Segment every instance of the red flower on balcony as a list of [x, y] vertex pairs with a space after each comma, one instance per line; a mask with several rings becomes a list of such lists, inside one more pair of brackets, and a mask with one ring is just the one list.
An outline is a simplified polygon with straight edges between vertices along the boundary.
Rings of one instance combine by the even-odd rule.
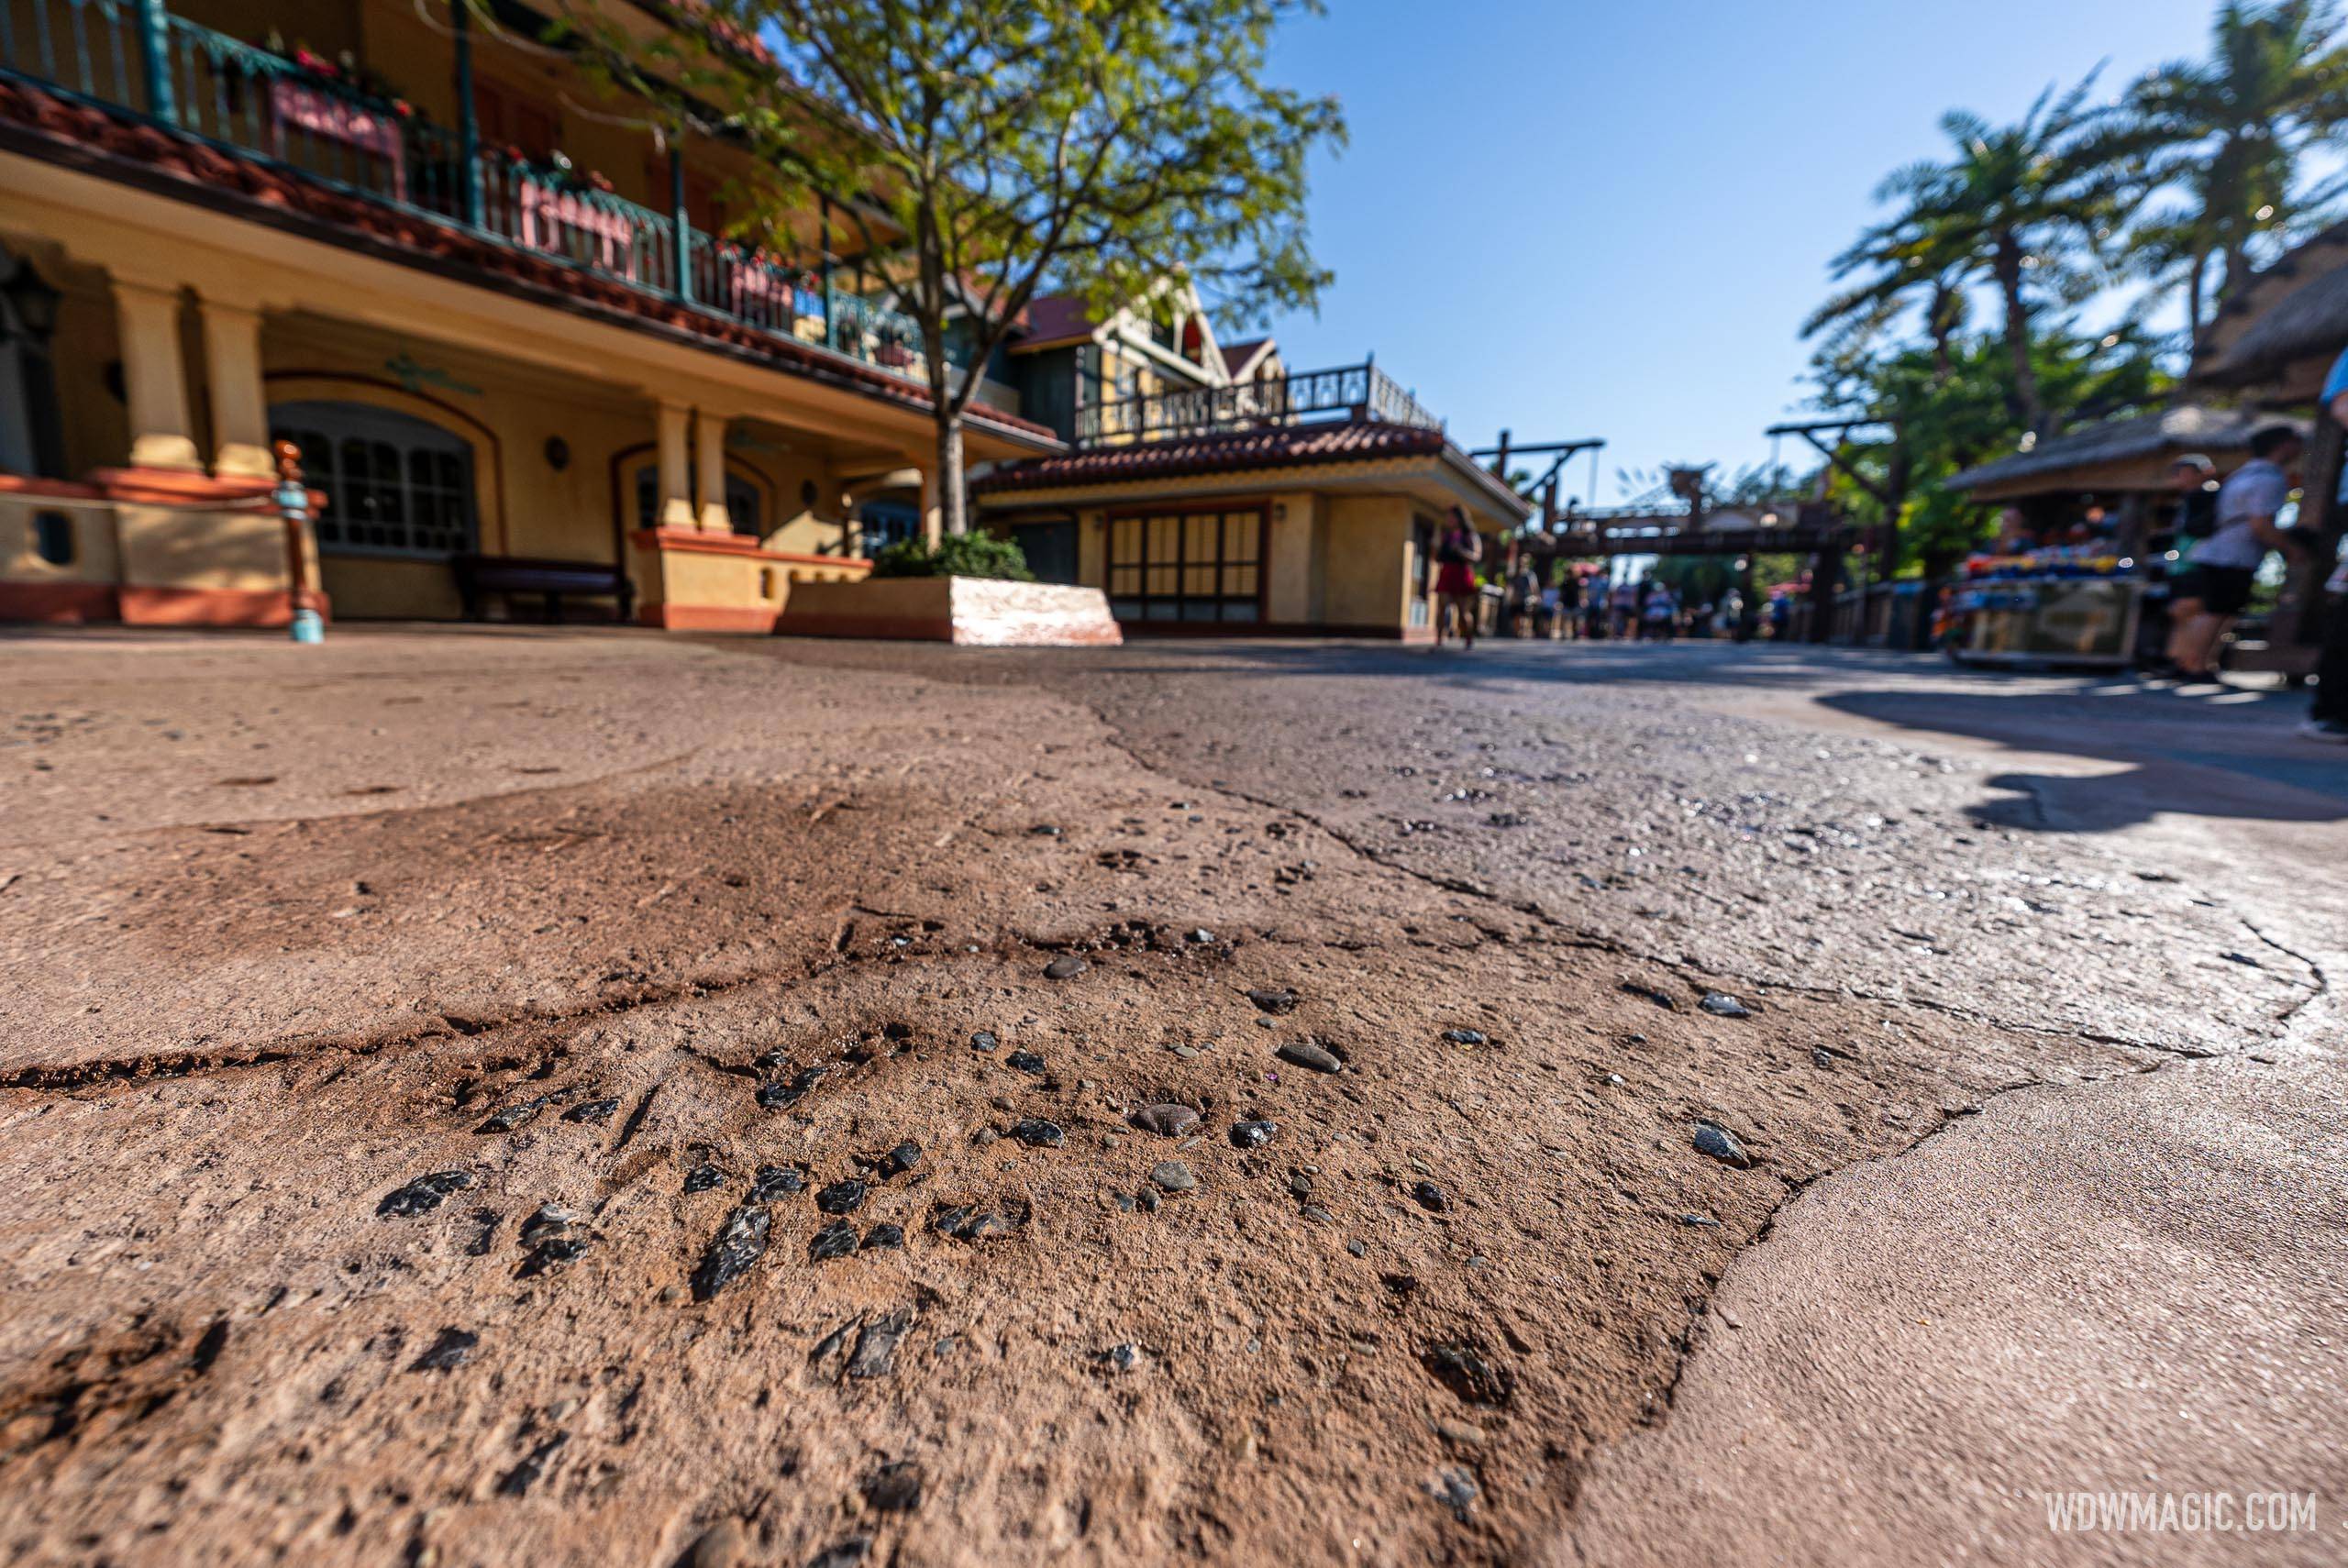
[[311, 73], [331, 80], [339, 80], [341, 72], [334, 62], [306, 49], [297, 49], [293, 56], [294, 63]]

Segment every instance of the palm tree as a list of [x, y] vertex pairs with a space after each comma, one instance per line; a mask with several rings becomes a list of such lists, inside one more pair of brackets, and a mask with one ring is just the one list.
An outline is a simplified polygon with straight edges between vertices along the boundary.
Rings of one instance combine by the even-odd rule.
[[1876, 338], [1911, 305], [1917, 306], [1938, 368], [1950, 365], [1950, 345], [1968, 316], [1968, 291], [1977, 275], [1976, 259], [1950, 235], [1933, 226], [1926, 216], [1911, 210], [1870, 226], [1832, 263], [1831, 277], [1839, 283], [1864, 271], [1866, 275], [1830, 297], [1805, 321], [1800, 333], [1806, 338], [1827, 335], [1830, 354], [1839, 346], [1859, 347]]
[[[2182, 212], [2164, 214], [2130, 240], [2154, 277], [2180, 271], [2188, 293], [2188, 326], [2196, 342], [2204, 324], [2203, 301], [2221, 307], [2242, 285], [2251, 269], [2257, 237], [2288, 228], [2330, 193], [2298, 189], [2307, 147], [2348, 122], [2348, 47], [2340, 43], [2341, 16], [2336, 0], [2278, 0], [2263, 6], [2226, 0], [2217, 13], [2206, 58], [2168, 62], [2146, 73], [2125, 94], [2124, 114], [2097, 149], [2100, 156], [2140, 160], [2143, 190], [2182, 187], [2187, 201]], [[2213, 299], [2204, 286], [2211, 258], [2222, 263]]]
[[2011, 414], [2029, 431], [2043, 436], [2049, 425], [2032, 359], [2033, 315], [2043, 303], [2064, 303], [2077, 298], [2081, 280], [2124, 214], [2129, 185], [2124, 166], [2094, 138], [2106, 110], [2088, 107], [2094, 75], [2059, 96], [2051, 86], [2012, 124], [1999, 127], [1967, 111], [1952, 111], [1940, 122], [1955, 152], [1948, 161], [1923, 160], [1893, 172], [1876, 192], [1877, 202], [1900, 204], [1881, 232], [1934, 263], [1933, 275], [1987, 279], [2002, 306], [2005, 346], [2012, 370]]

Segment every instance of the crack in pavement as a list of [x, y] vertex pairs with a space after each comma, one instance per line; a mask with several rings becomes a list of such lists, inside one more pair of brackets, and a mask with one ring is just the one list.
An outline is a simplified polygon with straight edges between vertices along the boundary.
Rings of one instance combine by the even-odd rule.
[[[1428, 872], [1380, 852], [1312, 812], [1222, 782], [1188, 779], [1146, 757], [1104, 712], [1086, 706], [1110, 732], [1110, 744], [1147, 772], [1298, 819], [1322, 832], [1365, 862], [1441, 890], [1476, 899], [1529, 918], [1562, 934], [1561, 946], [1611, 955], [1660, 967], [1688, 980], [1710, 979], [1776, 989], [1818, 999], [1856, 999], [1937, 1013], [2011, 1033], [2053, 1038], [2069, 1038], [2191, 1058], [2221, 1053], [2080, 1031], [2050, 1030], [1995, 1016], [1958, 1004], [1879, 992], [1857, 987], [1826, 987], [1778, 978], [1740, 968], [1700, 966], [1684, 959], [1636, 947], [1618, 937], [1566, 921], [1533, 899], [1511, 899], [1471, 880]], [[2286, 1021], [2300, 1004], [2295, 1004], [2277, 1021]], [[2267, 941], [2246, 919], [2243, 926]]]
[[[108, 1091], [169, 1080], [202, 1077], [336, 1055], [366, 1056], [525, 1027], [560, 1028], [585, 1021], [625, 1018], [637, 1012], [772, 984], [784, 993], [873, 964], [911, 963], [939, 965], [987, 958], [1008, 962], [1022, 955], [1133, 951], [1111, 937], [1132, 927], [1121, 922], [1106, 923], [1080, 936], [1045, 939], [1004, 931], [984, 944], [958, 941], [949, 949], [849, 951], [836, 938], [794, 967], [790, 963], [720, 975], [705, 975], [559, 1010], [528, 1005], [483, 1017], [440, 1012], [405, 1030], [299, 1037], [245, 1050], [183, 1051], [54, 1065], [32, 1064], [0, 1076], [0, 1089], [64, 1094], [94, 1088]], [[1224, 956], [1230, 945], [1169, 942], [1146, 950], [1187, 958]], [[856, 913], [917, 922], [928, 917], [896, 914], [850, 903], [841, 919], [852, 930]], [[1236, 933], [1249, 943], [1270, 939], [1244, 928]], [[727, 1072], [748, 1072], [703, 1056], [709, 1065]]]
[[[1660, 967], [1684, 979], [1717, 978], [1822, 999], [1854, 999], [1940, 1014], [2014, 1035], [2080, 1040], [2147, 1054], [2151, 1059], [2130, 1064], [2123, 1072], [2081, 1083], [2062, 1084], [2035, 1076], [1980, 1091], [1961, 1110], [1942, 1109], [1942, 1120], [1894, 1150], [1797, 1176], [1770, 1170], [1778, 1193], [1754, 1232], [1737, 1243], [1722, 1271], [1692, 1298], [1687, 1322], [1673, 1342], [1670, 1371], [1656, 1397], [1641, 1414], [1640, 1426], [1659, 1426], [1669, 1419], [1693, 1358], [1709, 1338], [1718, 1286], [1730, 1270], [1774, 1239], [1790, 1204], [1819, 1181], [1911, 1157], [1961, 1122], [1971, 1121], [2006, 1096], [2034, 1089], [2064, 1096], [2083, 1095], [2116, 1082], [2160, 1072], [2182, 1063], [2238, 1058], [2255, 1049], [2256, 1040], [2227, 1052], [2107, 1034], [2091, 1030], [2059, 1031], [2036, 1027], [1955, 1003], [1880, 993], [1860, 987], [1813, 986], [1726, 969], [1702, 970], [1683, 959], [1641, 950], [1617, 938], [1567, 922], [1533, 899], [1512, 899], [1467, 878], [1428, 872], [1381, 852], [1314, 812], [1209, 778], [1184, 782], [1306, 823], [1373, 867], [1451, 894], [1481, 900], [1535, 921], [1563, 936], [1562, 945], [1600, 952]], [[2312, 987], [2273, 1018], [2274, 1026], [2286, 1037], [2307, 1008], [2330, 995], [2323, 965], [2268, 935], [2255, 922], [2232, 909], [2229, 913], [2259, 942], [2304, 966]], [[1146, 772], [1181, 775], [1150, 761], [1102, 710], [1087, 704], [1110, 734], [1110, 743]], [[2032, 809], [2045, 821], [2044, 804], [2029, 790]]]

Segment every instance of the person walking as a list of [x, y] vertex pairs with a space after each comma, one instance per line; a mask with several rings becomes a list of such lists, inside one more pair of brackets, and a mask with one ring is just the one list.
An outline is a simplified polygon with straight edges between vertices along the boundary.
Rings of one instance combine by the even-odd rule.
[[2214, 462], [2206, 455], [2189, 452], [2174, 459], [2168, 472], [2175, 510], [2144, 543], [2146, 556], [2145, 590], [2141, 602], [2137, 646], [2140, 665], [2156, 673], [2165, 668], [2173, 629], [2171, 605], [2175, 579], [2184, 572], [2184, 558], [2197, 543], [2213, 534], [2218, 483]]
[[1580, 574], [1573, 563], [1564, 563], [1553, 591], [1556, 595], [1555, 621], [1559, 636], [1571, 641], [1579, 635], [1583, 585]]
[[1638, 586], [1625, 580], [1616, 581], [1608, 591], [1607, 600], [1610, 614], [1610, 637], [1619, 640], [1631, 635], [1639, 599]]
[[1538, 576], [1528, 558], [1522, 557], [1509, 579], [1510, 634], [1521, 639], [1531, 635], [1541, 602], [1541, 591]]
[[1642, 608], [1645, 637], [1668, 642], [1674, 639], [1678, 611], [1677, 596], [1668, 584], [1652, 584], [1652, 591]]
[[2299, 544], [2284, 533], [2276, 519], [2292, 489], [2287, 466], [2296, 461], [2304, 444], [2295, 428], [2278, 425], [2259, 429], [2251, 437], [2252, 458], [2225, 480], [2217, 496], [2216, 533], [2195, 547], [2174, 587], [2171, 605], [2172, 631], [2166, 656], [2175, 673], [2186, 679], [2215, 679], [2218, 646], [2225, 631], [2249, 602], [2255, 573], [2270, 550], [2279, 549], [2295, 561], [2304, 557]]
[[1475, 566], [1482, 558], [1482, 542], [1461, 506], [1455, 504], [1436, 547], [1438, 568], [1436, 584], [1438, 608], [1435, 630], [1435, 646], [1442, 646], [1447, 624], [1455, 614], [1459, 617], [1459, 633], [1465, 649], [1473, 649], [1481, 603]]

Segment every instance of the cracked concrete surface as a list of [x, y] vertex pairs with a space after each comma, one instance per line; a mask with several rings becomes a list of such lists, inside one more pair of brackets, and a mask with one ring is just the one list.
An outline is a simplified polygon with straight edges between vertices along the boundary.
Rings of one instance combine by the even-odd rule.
[[[554, 635], [357, 632], [310, 652], [230, 638], [20, 641], [0, 845], [0, 1119], [16, 1209], [0, 1290], [0, 1534], [24, 1561], [803, 1561], [862, 1540], [873, 1561], [1691, 1562], [1761, 1540], [1783, 1560], [1914, 1562], [1919, 1541], [2022, 1561], [2132, 1561], [2031, 1525], [2021, 1491], [2103, 1485], [2135, 1462], [2341, 1497], [2336, 1362], [2318, 1327], [2339, 1300], [2337, 1097], [2326, 969], [2338, 970], [2340, 800], [2250, 715], [2212, 710], [2147, 727], [2148, 695], [2020, 680], [1985, 709], [1980, 682], [1863, 657], [1496, 646], [1463, 661], [1382, 648], [1158, 645], [1076, 657]], [[813, 1188], [856, 1176], [855, 1229], [902, 1226], [903, 1244], [820, 1262]], [[768, 1254], [704, 1305], [691, 1286], [729, 1214], [768, 1212]], [[2269, 1379], [2265, 1418], [2210, 1395], [2207, 1419], [2164, 1425], [2145, 1411], [2240, 1375]], [[469, 1179], [418, 1216], [378, 1219], [384, 1197], [435, 1170]], [[1164, 1099], [1204, 1113], [1196, 1141], [1135, 1132], [1128, 1114]], [[973, 1243], [934, 1229], [947, 1214], [995, 1215], [1004, 1233]], [[1728, 1129], [1749, 1169], [1694, 1152], [1697, 1122]], [[1344, 1060], [1329, 1079], [1271, 1055], [1310, 1040]], [[858, 1165], [908, 1139], [923, 1151], [909, 1173]], [[1172, 1157], [1197, 1186], [1163, 1195], [1151, 1171]], [[1280, 1130], [1254, 1150], [1224, 1135], [1257, 1117]], [[1711, 989], [1735, 992], [1752, 1017], [1702, 1013]], [[2226, 1301], [2240, 1322], [2165, 1331]], [[786, 1167], [807, 1190], [745, 1196]], [[2045, 1408], [1999, 1398], [2028, 1375]]]

